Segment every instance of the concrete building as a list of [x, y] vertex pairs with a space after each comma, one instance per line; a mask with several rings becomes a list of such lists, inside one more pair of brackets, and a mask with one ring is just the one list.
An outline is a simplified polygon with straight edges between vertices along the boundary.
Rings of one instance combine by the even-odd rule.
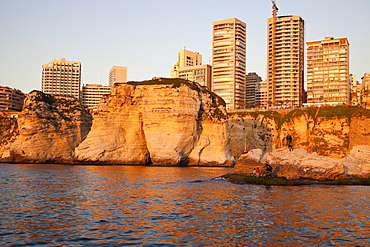
[[361, 103], [364, 104], [369, 105], [370, 103], [370, 73], [365, 73], [361, 79], [362, 79], [361, 94]]
[[259, 90], [256, 97], [257, 105], [259, 107], [266, 107], [268, 104], [268, 84], [267, 80], [263, 80], [265, 81], [261, 81], [259, 86]]
[[73, 96], [79, 99], [80, 95], [81, 67], [81, 63], [77, 61], [67, 61], [64, 57], [60, 60], [54, 60], [42, 66], [42, 92], [49, 94], [56, 95], [64, 95]]
[[211, 66], [207, 64], [202, 64], [202, 55], [197, 52], [194, 52], [186, 50], [181, 50], [178, 54], [178, 61], [174, 64], [173, 68], [170, 73], [170, 78], [180, 78], [196, 82], [203, 86], [211, 88]]
[[287, 106], [290, 107], [297, 107], [301, 106], [303, 102], [304, 82], [304, 20], [299, 16], [276, 16], [276, 13], [275, 16], [268, 19], [268, 27], [267, 56], [268, 66], [267, 76], [268, 90], [268, 97], [267, 102], [268, 106], [281, 107]]
[[351, 86], [350, 82], [349, 63], [349, 43], [347, 38], [341, 38], [335, 39], [332, 37], [328, 37], [320, 41], [307, 42], [307, 105], [323, 105], [327, 104], [329, 105], [350, 104]]
[[15, 111], [19, 112], [22, 111], [25, 97], [26, 97], [24, 93], [17, 89], [10, 88], [5, 86], [0, 86], [0, 111], [7, 112], [11, 112]]
[[127, 81], [127, 67], [119, 66], [112, 66], [112, 67], [109, 72], [109, 78], [108, 85], [111, 86], [115, 83], [126, 83]]
[[206, 86], [209, 90], [211, 87], [211, 66], [207, 64], [202, 64], [204, 65], [191, 66], [187, 67], [179, 68], [176, 70], [171, 71], [171, 78], [180, 78], [199, 83], [202, 86]]
[[241, 109], [245, 108], [246, 88], [245, 82], [246, 78], [246, 24], [236, 18], [229, 19], [213, 22], [212, 62], [212, 85], [211, 90], [224, 99], [227, 109]]
[[251, 72], [246, 75], [246, 108], [257, 107], [258, 105], [258, 97], [260, 89], [260, 84], [262, 80], [260, 76], [258, 76], [258, 74], [254, 72]]
[[181, 50], [180, 50], [178, 54], [178, 61], [175, 63], [174, 68], [174, 69], [200, 65], [202, 64], [202, 55], [197, 52], [190, 51], [185, 49]]
[[103, 86], [99, 84], [87, 84], [82, 86], [82, 102], [84, 106], [91, 110], [95, 110], [97, 107], [100, 101], [103, 96], [110, 93], [111, 86]]
[[349, 79], [350, 77], [351, 91], [351, 104], [353, 105], [357, 105], [361, 104], [361, 90], [362, 86], [357, 79], [357, 76], [352, 74], [351, 73]]

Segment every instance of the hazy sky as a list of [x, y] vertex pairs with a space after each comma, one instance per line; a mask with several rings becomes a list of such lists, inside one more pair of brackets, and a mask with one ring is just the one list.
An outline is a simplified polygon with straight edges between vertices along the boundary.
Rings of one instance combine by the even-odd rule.
[[[185, 47], [189, 50], [200, 52], [203, 56], [203, 63], [210, 63], [212, 46], [212, 22], [235, 17], [247, 23], [247, 72], [257, 72], [264, 80], [266, 76], [266, 34], [267, 18], [271, 17], [271, 0], [265, 0], [107, 0], [0, 0], [0, 85], [18, 88], [27, 93], [34, 89], [41, 90], [41, 66], [51, 60], [64, 58], [82, 63], [82, 84], [95, 83], [107, 85], [108, 71], [113, 65], [128, 66], [128, 80], [146, 80], [156, 76], [169, 77], [170, 70], [177, 59], [177, 52]], [[305, 21], [305, 42], [319, 40], [327, 36], [338, 38], [347, 37], [351, 45], [351, 72], [360, 79], [364, 72], [370, 72], [370, 0], [277, 0], [280, 15], [300, 15]]]

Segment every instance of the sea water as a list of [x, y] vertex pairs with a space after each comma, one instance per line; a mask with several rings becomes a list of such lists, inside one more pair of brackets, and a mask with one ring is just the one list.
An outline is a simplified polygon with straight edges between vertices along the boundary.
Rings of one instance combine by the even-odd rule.
[[0, 246], [357, 246], [368, 246], [370, 242], [370, 198], [370, 187], [362, 186], [320, 186], [316, 185], [287, 187], [232, 184], [218, 177], [229, 172], [232, 168], [186, 167], [108, 166], [9, 164], [0, 164]]

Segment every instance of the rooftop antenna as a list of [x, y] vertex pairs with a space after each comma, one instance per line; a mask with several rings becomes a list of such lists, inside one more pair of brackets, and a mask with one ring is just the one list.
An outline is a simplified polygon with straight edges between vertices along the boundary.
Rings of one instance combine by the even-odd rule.
[[273, 4], [272, 9], [272, 15], [273, 17], [277, 17], [277, 14], [279, 9], [276, 4], [276, 0], [271, 0], [272, 4]]

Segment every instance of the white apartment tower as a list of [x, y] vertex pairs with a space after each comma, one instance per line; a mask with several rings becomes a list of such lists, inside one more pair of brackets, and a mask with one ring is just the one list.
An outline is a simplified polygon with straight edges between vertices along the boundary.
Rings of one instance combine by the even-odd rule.
[[301, 106], [303, 102], [304, 86], [304, 20], [298, 16], [276, 16], [277, 9], [273, 17], [268, 19], [268, 32], [267, 53], [268, 69], [267, 73], [268, 95], [267, 102], [268, 106], [282, 107], [283, 106], [290, 106], [294, 107]]
[[111, 70], [109, 72], [109, 83], [108, 81], [109, 86], [111, 86], [116, 83], [126, 83], [127, 81], [127, 67], [119, 66], [112, 66]]
[[213, 22], [212, 62], [212, 85], [211, 90], [224, 99], [227, 109], [241, 109], [245, 108], [246, 88], [245, 82], [246, 78], [246, 24], [236, 18], [229, 19]]
[[81, 63], [77, 61], [67, 61], [64, 57], [60, 60], [54, 60], [42, 66], [42, 92], [49, 94], [56, 95], [64, 95], [73, 96], [79, 99], [80, 95], [81, 69]]
[[340, 38], [336, 39], [332, 37], [327, 37], [323, 40], [310, 42], [307, 42], [307, 105], [313, 105], [328, 104], [332, 105], [345, 104], [350, 104], [351, 87], [351, 83], [349, 69], [349, 43], [347, 38]]

